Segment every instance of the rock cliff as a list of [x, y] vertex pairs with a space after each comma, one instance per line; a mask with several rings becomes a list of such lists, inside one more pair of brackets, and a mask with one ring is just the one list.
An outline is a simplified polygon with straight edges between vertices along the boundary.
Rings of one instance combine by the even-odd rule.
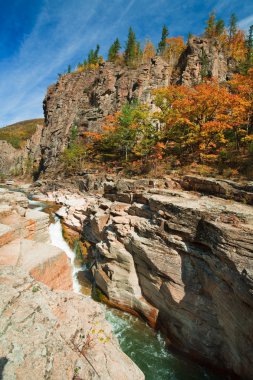
[[77, 125], [80, 136], [84, 131], [98, 131], [105, 117], [119, 110], [125, 102], [136, 99], [152, 105], [152, 90], [161, 87], [174, 83], [182, 84], [190, 86], [199, 82], [205, 76], [215, 77], [220, 81], [224, 81], [230, 77], [235, 68], [235, 63], [220, 44], [215, 39], [211, 41], [203, 38], [196, 37], [189, 40], [187, 47], [175, 64], [171, 65], [158, 56], [153, 58], [147, 63], [142, 64], [136, 68], [121, 66], [108, 62], [101, 64], [97, 70], [89, 70], [62, 75], [57, 82], [49, 87], [43, 104], [45, 120], [45, 127], [38, 127], [35, 134], [22, 150], [17, 150], [4, 141], [0, 141], [1, 154], [0, 159], [0, 171], [5, 174], [11, 173], [22, 173], [32, 171], [31, 167], [38, 169], [38, 175], [46, 171], [49, 177], [60, 171], [59, 165], [55, 164], [59, 161], [59, 156], [68, 143], [71, 128]]
[[160, 57], [156, 57], [134, 69], [118, 66], [109, 62], [101, 64], [98, 70], [90, 70], [80, 73], [64, 74], [57, 83], [49, 87], [44, 101], [45, 127], [42, 134], [41, 143], [41, 151], [42, 157], [41, 170], [47, 170], [48, 173], [56, 171], [56, 163], [60, 153], [67, 145], [71, 127], [77, 126], [80, 134], [85, 131], [98, 131], [105, 117], [119, 110], [124, 103], [135, 99], [152, 104], [152, 90], [173, 83], [191, 85], [200, 81], [203, 76], [214, 76], [220, 81], [226, 80], [233, 68], [225, 52], [217, 42], [201, 38], [192, 38], [183, 54], [175, 65], [171, 66]]
[[[92, 269], [96, 284], [108, 298], [110, 303], [122, 309], [136, 313], [145, 318], [151, 325], [162, 329], [166, 335], [169, 343], [192, 357], [210, 364], [216, 367], [230, 371], [246, 379], [252, 379], [252, 364], [253, 272], [253, 217], [252, 206], [245, 204], [245, 200], [252, 204], [252, 190], [250, 186], [237, 186], [236, 197], [244, 203], [233, 201], [236, 183], [200, 178], [186, 177], [180, 180], [173, 180], [169, 178], [162, 180], [127, 180], [108, 177], [88, 181], [96, 194], [85, 194], [82, 207], [76, 207], [70, 202], [71, 192], [55, 192], [49, 194], [51, 198], [63, 204], [65, 220], [70, 227], [75, 219], [82, 229], [83, 238], [93, 243], [91, 259], [95, 264]], [[196, 191], [183, 191], [181, 186], [191, 188]]]
[[26, 141], [25, 146], [21, 149], [16, 149], [10, 144], [4, 140], [0, 140], [0, 173], [6, 175], [10, 175], [31, 174], [35, 166], [36, 169], [39, 164], [41, 156], [41, 152], [40, 145], [43, 125], [37, 125], [36, 131], [31, 138]]

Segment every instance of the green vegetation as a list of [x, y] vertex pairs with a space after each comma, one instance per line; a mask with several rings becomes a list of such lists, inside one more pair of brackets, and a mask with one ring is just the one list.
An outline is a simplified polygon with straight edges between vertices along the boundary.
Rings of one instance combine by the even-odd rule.
[[116, 38], [116, 39], [112, 45], [111, 46], [108, 53], [108, 61], [114, 62], [119, 58], [119, 54], [121, 47], [120, 42], [118, 38]]
[[[201, 165], [204, 171], [212, 167], [225, 174], [243, 172], [252, 160], [253, 148], [253, 93], [253, 26], [251, 26], [248, 35], [238, 28], [236, 15], [232, 13], [227, 26], [222, 19], [217, 19], [215, 13], [210, 13], [202, 36], [224, 50], [236, 73], [230, 81], [225, 84], [219, 84], [211, 75], [208, 51], [203, 47], [198, 57], [200, 64], [199, 76], [192, 88], [177, 85], [169, 86], [154, 92], [153, 105], [157, 107], [155, 112], [149, 105], [132, 102], [124, 105], [120, 111], [105, 118], [102, 133], [88, 132], [79, 137], [77, 128], [73, 127], [68, 147], [63, 151], [61, 159], [68, 174], [90, 167], [106, 170], [114, 166], [131, 174], [141, 174], [150, 170], [157, 174], [159, 165], [165, 170], [187, 165]], [[132, 27], [129, 28], [125, 49], [121, 50], [120, 40], [116, 38], [110, 47], [108, 53], [108, 61], [132, 68], [149, 61], [157, 54], [173, 68], [186, 48], [183, 37], [169, 37], [168, 27], [163, 25], [161, 37], [157, 47], [148, 38], [142, 48]], [[91, 50], [83, 63], [78, 65], [77, 71], [98, 68], [103, 59], [99, 54], [100, 48], [98, 44], [95, 50]], [[189, 32], [188, 43], [193, 36]], [[88, 87], [84, 92], [90, 92]]]
[[86, 150], [86, 155], [93, 163], [95, 167], [105, 168], [116, 167], [123, 168], [129, 174], [142, 174], [151, 171], [156, 175], [160, 166], [163, 170], [190, 165], [201, 165], [207, 168], [214, 168], [225, 173], [227, 169], [236, 174], [245, 172], [252, 160], [253, 146], [253, 68], [244, 76], [237, 73], [227, 84], [220, 84], [212, 78], [194, 86], [192, 88], [180, 85], [172, 85], [154, 91], [154, 103], [157, 108], [155, 112], [148, 105], [136, 103], [126, 104], [122, 107], [121, 111], [107, 117], [101, 133], [95, 133], [85, 132], [85, 141], [79, 140]]
[[141, 56], [142, 52], [141, 51], [140, 44], [141, 43], [136, 40], [136, 36], [132, 28], [130, 27], [129, 29], [127, 42], [126, 44], [126, 48], [124, 54], [124, 58], [126, 65], [131, 66], [137, 65], [136, 64]]
[[81, 170], [82, 168], [83, 161], [85, 160], [86, 156], [86, 151], [84, 146], [80, 140], [78, 138], [78, 131], [77, 126], [73, 126], [71, 130], [70, 138], [68, 146], [63, 152], [60, 158], [64, 166], [64, 168], [66, 173], [71, 173], [74, 171]]
[[[132, 67], [134, 68], [143, 63], [147, 62], [155, 56], [155, 54], [162, 56], [168, 63], [173, 65], [179, 58], [186, 47], [183, 37], [178, 36], [169, 38], [169, 30], [165, 24], [162, 29], [161, 38], [156, 47], [149, 38], [144, 44], [137, 40], [136, 35], [132, 27], [129, 28], [127, 40], [124, 51], [118, 38], [115, 39], [108, 51], [107, 61], [111, 62], [115, 62], [119, 65]], [[224, 20], [216, 18], [216, 15], [213, 11], [206, 22], [203, 35], [205, 38], [212, 39], [220, 44], [228, 52], [228, 56], [236, 61], [240, 72], [245, 74], [249, 68], [253, 66], [252, 57], [252, 37], [253, 31], [251, 26], [247, 39], [245, 33], [238, 28], [236, 14], [231, 14], [228, 25], [226, 27]], [[98, 69], [99, 65], [104, 62], [103, 56], [99, 55], [100, 47], [98, 44], [95, 49], [91, 49], [85, 59], [76, 66], [75, 72], [81, 72], [87, 70], [94, 70]], [[66, 74], [71, 72], [70, 64], [67, 69]], [[187, 43], [193, 35], [189, 33]], [[61, 74], [58, 74], [60, 79]]]
[[4, 140], [11, 144], [14, 148], [19, 149], [21, 149], [27, 140], [30, 139], [35, 132], [36, 131], [36, 127], [38, 124], [42, 124], [44, 123], [44, 119], [31, 119], [33, 120], [28, 120], [20, 122], [4, 127], [0, 129], [0, 140]]
[[235, 37], [238, 30], [237, 25], [237, 18], [235, 14], [233, 12], [230, 17], [228, 32], [229, 36], [229, 39], [231, 42], [234, 37]]
[[32, 288], [32, 292], [35, 293], [39, 291], [40, 290], [40, 286], [38, 285], [34, 285]]
[[167, 39], [169, 34], [168, 29], [166, 26], [167, 25], [164, 25], [162, 31], [161, 41], [159, 42], [157, 50], [157, 53], [161, 55], [163, 54], [166, 47], [166, 39]]

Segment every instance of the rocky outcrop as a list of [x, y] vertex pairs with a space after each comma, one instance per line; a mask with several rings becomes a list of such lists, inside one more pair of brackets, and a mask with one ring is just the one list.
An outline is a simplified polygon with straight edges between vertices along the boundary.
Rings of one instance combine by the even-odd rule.
[[114, 337], [101, 309], [90, 297], [86, 297], [61, 290], [71, 290], [73, 286], [72, 281], [72, 270], [66, 254], [60, 249], [48, 243], [48, 230], [49, 218], [45, 213], [28, 209], [28, 199], [24, 194], [1, 189], [0, 194], [0, 310], [0, 376], [2, 380], [17, 379], [40, 380], [49, 379], [56, 380], [113, 379], [117, 380], [144, 379], [144, 375], [132, 361], [120, 350], [119, 345]]
[[46, 286], [36, 281], [20, 269], [16, 269], [12, 267], [0, 267], [0, 289], [1, 293], [0, 306], [0, 339], [1, 379], [6, 380], [13, 379], [42, 380], [46, 379], [59, 380], [86, 380], [91, 379], [116, 380], [145, 379], [138, 367], [120, 350], [117, 340], [113, 337], [109, 324], [105, 321], [101, 308], [91, 299], [69, 292], [53, 292]]
[[228, 80], [235, 69], [235, 62], [231, 59], [218, 40], [214, 39], [210, 40], [205, 38], [194, 37], [189, 40], [186, 49], [180, 58], [177, 66], [175, 67], [172, 78], [173, 82], [189, 86], [194, 85], [202, 81], [204, 77], [212, 77], [221, 82]]
[[32, 275], [36, 279], [40, 281], [54, 289], [72, 289], [72, 270], [68, 259], [65, 253], [60, 249], [49, 244], [49, 235], [48, 231], [49, 223], [49, 217], [46, 213], [28, 208], [28, 200], [26, 196], [19, 192], [15, 192], [0, 188], [0, 266], [6, 266], [10, 265], [16, 267], [21, 268]]
[[125, 102], [136, 100], [149, 104], [155, 109], [152, 103], [152, 90], [169, 85], [171, 83], [177, 83], [191, 86], [199, 82], [206, 76], [215, 77], [219, 81], [224, 81], [229, 78], [235, 69], [234, 64], [218, 41], [197, 37], [189, 39], [187, 47], [177, 62], [171, 66], [161, 57], [157, 56], [135, 68], [117, 65], [111, 62], [102, 63], [97, 70], [89, 70], [62, 75], [56, 84], [49, 87], [43, 104], [45, 119], [45, 127], [39, 126], [36, 132], [22, 150], [17, 150], [5, 142], [0, 140], [1, 154], [1, 172], [5, 174], [14, 173], [22, 174], [34, 170], [36, 176], [46, 171], [50, 177], [54, 173], [62, 174], [58, 164], [60, 155], [68, 143], [72, 127], [77, 127], [80, 135], [86, 131], [98, 132], [106, 116], [114, 113], [120, 109]]
[[[194, 358], [234, 373], [246, 379], [252, 378], [252, 355], [253, 281], [253, 211], [252, 206], [199, 193], [182, 191], [177, 180], [129, 180], [108, 178], [104, 183], [104, 193], [85, 196], [86, 204], [82, 211], [78, 210], [83, 216], [83, 238], [93, 243], [93, 251], [91, 259], [94, 264], [92, 270], [97, 285], [114, 305], [142, 316], [153, 326], [161, 328], [166, 335], [169, 343]], [[71, 215], [76, 214], [72, 208]]]
[[56, 84], [49, 87], [47, 94], [44, 101], [44, 110], [46, 127], [43, 132], [41, 142], [42, 151], [44, 159], [43, 164], [44, 169], [53, 165], [61, 152], [67, 144], [71, 127], [77, 126], [80, 134], [85, 131], [98, 131], [106, 116], [115, 112], [120, 109], [125, 102], [137, 99], [143, 102], [151, 102], [151, 90], [169, 84], [171, 71], [167, 63], [157, 56], [147, 64], [143, 64], [136, 69], [132, 69], [115, 65], [109, 62], [101, 64], [99, 70], [88, 70], [81, 73], [74, 73], [62, 76]]
[[212, 76], [223, 82], [230, 74], [232, 69], [228, 63], [228, 57], [218, 42], [196, 37], [190, 40], [186, 49], [177, 63], [172, 67], [160, 57], [152, 58], [149, 63], [142, 64], [135, 69], [116, 65], [110, 62], [102, 63], [98, 70], [88, 70], [81, 73], [64, 74], [56, 84], [49, 87], [44, 102], [44, 110], [46, 127], [43, 131], [41, 142], [42, 155], [41, 170], [49, 173], [57, 170], [56, 165], [59, 155], [64, 149], [68, 143], [71, 127], [77, 126], [80, 135], [85, 131], [98, 131], [106, 115], [114, 113], [120, 109], [124, 103], [135, 99], [152, 105], [152, 90], [169, 85], [171, 83], [179, 83], [190, 85], [200, 82], [204, 76]]
[[182, 178], [179, 182], [183, 189], [197, 191], [206, 194], [213, 195], [227, 199], [229, 199], [248, 204], [253, 205], [253, 183], [240, 184], [233, 181], [229, 180], [210, 178], [203, 178], [205, 177], [187, 175]]
[[40, 144], [43, 125], [37, 125], [36, 131], [31, 138], [26, 141], [25, 146], [21, 149], [16, 149], [10, 144], [4, 140], [0, 140], [0, 173], [6, 175], [32, 174], [32, 171], [37, 169], [40, 162], [41, 153], [40, 148]]

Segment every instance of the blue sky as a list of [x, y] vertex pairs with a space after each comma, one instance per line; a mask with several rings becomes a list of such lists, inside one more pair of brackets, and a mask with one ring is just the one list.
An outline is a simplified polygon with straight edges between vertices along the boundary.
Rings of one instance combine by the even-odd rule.
[[127, 0], [1, 0], [0, 24], [0, 127], [18, 121], [43, 116], [42, 103], [48, 86], [57, 80], [57, 74], [66, 71], [68, 64], [73, 67], [85, 58], [89, 50], [99, 43], [101, 47], [101, 52], [105, 57], [111, 43], [118, 37], [124, 47], [129, 26], [133, 27], [138, 38], [143, 41], [147, 38], [151, 38], [154, 43], [158, 42], [163, 24], [167, 24], [171, 36], [182, 35], [187, 36], [188, 32], [199, 35], [203, 30], [205, 21], [211, 11], [216, 11], [217, 17], [221, 17], [227, 22], [231, 13], [236, 13], [241, 27], [246, 30], [253, 22], [253, 0]]

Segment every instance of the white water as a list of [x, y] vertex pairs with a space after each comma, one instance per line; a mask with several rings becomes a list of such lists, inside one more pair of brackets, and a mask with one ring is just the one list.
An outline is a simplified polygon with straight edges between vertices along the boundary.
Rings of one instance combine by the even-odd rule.
[[73, 284], [73, 288], [74, 292], [79, 293], [81, 289], [78, 281], [77, 276], [78, 272], [83, 269], [75, 267], [75, 263], [74, 262], [75, 258], [75, 254], [64, 239], [62, 233], [62, 228], [61, 224], [60, 219], [56, 217], [55, 219], [55, 223], [51, 223], [49, 227], [49, 231], [50, 239], [51, 244], [59, 248], [64, 251], [70, 260], [72, 269]]

